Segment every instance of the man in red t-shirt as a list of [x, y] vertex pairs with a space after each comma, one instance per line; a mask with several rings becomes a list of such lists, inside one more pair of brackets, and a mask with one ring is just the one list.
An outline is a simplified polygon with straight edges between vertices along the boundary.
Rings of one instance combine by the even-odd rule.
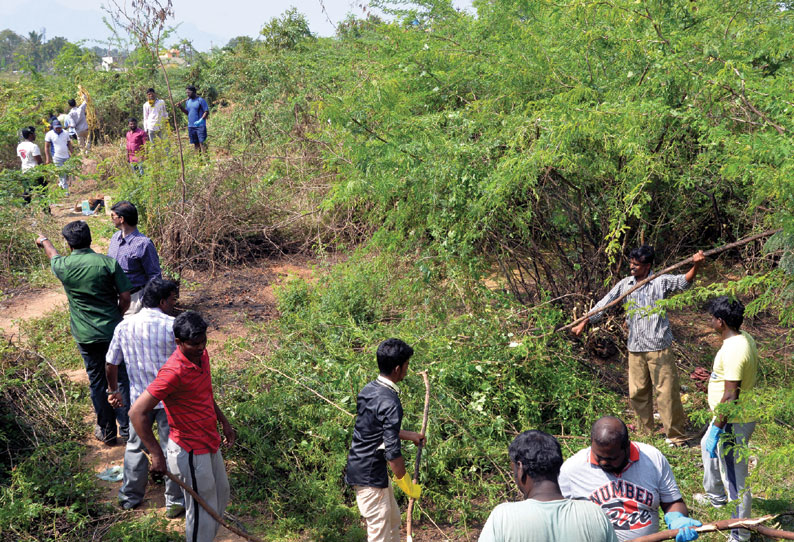
[[[136, 432], [151, 455], [150, 470], [154, 476], [164, 474], [167, 468], [198, 494], [222, 517], [229, 498], [229, 484], [220, 450], [221, 440], [217, 427], [219, 420], [227, 446], [232, 446], [237, 436], [215, 401], [212, 388], [209, 359], [206, 349], [206, 323], [197, 312], [188, 311], [175, 318], [173, 329], [177, 348], [160, 370], [155, 379], [130, 408], [129, 416]], [[211, 542], [220, 526], [187, 492], [185, 496], [186, 516], [186, 540], [196, 542]], [[164, 405], [170, 429], [166, 459], [154, 436], [147, 416], [161, 400]]]
[[148, 140], [148, 136], [144, 130], [138, 128], [137, 119], [131, 117], [128, 121], [128, 131], [126, 134], [126, 146], [129, 162], [133, 171], [142, 176], [144, 170], [140, 164], [141, 157], [136, 154]]

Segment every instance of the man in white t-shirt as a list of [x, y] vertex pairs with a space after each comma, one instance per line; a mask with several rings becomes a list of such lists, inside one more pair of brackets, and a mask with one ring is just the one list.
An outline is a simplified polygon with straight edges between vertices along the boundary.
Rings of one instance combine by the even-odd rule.
[[[45, 155], [47, 164], [54, 163], [57, 167], [62, 167], [66, 161], [70, 158], [72, 150], [69, 135], [63, 128], [60, 122], [56, 119], [51, 122], [52, 129], [45, 135]], [[59, 174], [59, 186], [65, 190], [68, 196], [69, 182], [68, 174], [65, 172]], [[48, 143], [52, 143], [52, 154], [51, 152]]]
[[82, 103], [78, 106], [75, 99], [69, 99], [67, 104], [71, 107], [68, 115], [71, 123], [77, 136], [79, 146], [83, 151], [84, 155], [90, 147], [90, 142], [88, 137], [89, 133], [89, 128], [86, 115], [87, 99], [85, 95], [81, 94]]
[[35, 142], [36, 134], [32, 127], [22, 128], [22, 133], [23, 141], [18, 144], [17, 149], [17, 154], [21, 161], [21, 169], [23, 172], [43, 163], [39, 146]]
[[[741, 404], [746, 395], [755, 387], [759, 362], [755, 340], [749, 333], [740, 330], [744, 317], [744, 305], [738, 300], [724, 296], [714, 299], [710, 304], [708, 310], [711, 315], [711, 326], [722, 338], [722, 347], [716, 354], [708, 386], [708, 404], [715, 414], [701, 442], [701, 452], [704, 468], [703, 485], [706, 493], [693, 496], [697, 502], [719, 508], [731, 501], [739, 501], [731, 518], [749, 518], [751, 510], [751, 494], [746, 482], [749, 467], [747, 455], [739, 451], [748, 444], [756, 424], [754, 419], [740, 413], [726, 415], [718, 409], [720, 405]], [[730, 542], [749, 540], [751, 532], [743, 529], [736, 529], [731, 532]]]
[[42, 175], [35, 175], [32, 169], [43, 163], [39, 146], [35, 142], [36, 136], [34, 127], [30, 126], [22, 129], [22, 134], [23, 140], [17, 145], [17, 155], [21, 161], [21, 172], [29, 172], [23, 180], [25, 190], [23, 197], [26, 203], [30, 203], [31, 199], [30, 188], [37, 186], [43, 186], [46, 184]]
[[578, 452], [563, 464], [559, 478], [559, 484], [563, 495], [568, 498], [590, 501], [600, 506], [612, 524], [620, 542], [659, 532], [658, 509], [662, 509], [668, 528], [679, 530], [675, 541], [684, 542], [697, 539], [698, 535], [691, 527], [701, 526], [700, 522], [689, 518], [687, 510], [667, 459], [654, 447], [646, 444], [630, 442], [626, 425], [618, 418], [606, 416], [596, 421], [591, 430], [591, 446]]
[[531, 542], [617, 542], [614, 529], [599, 507], [590, 502], [565, 499], [561, 493], [557, 480], [563, 462], [559, 442], [552, 436], [538, 430], [531, 430], [522, 433], [515, 438], [509, 448], [509, 453], [514, 480], [526, 500], [500, 504], [491, 513], [479, 537], [479, 542], [508, 542], [512, 541]]
[[153, 141], [155, 137], [162, 138], [162, 129], [168, 118], [168, 115], [165, 103], [162, 99], [158, 99], [153, 88], [147, 89], [147, 101], [143, 106], [143, 128], [146, 132], [150, 142]]

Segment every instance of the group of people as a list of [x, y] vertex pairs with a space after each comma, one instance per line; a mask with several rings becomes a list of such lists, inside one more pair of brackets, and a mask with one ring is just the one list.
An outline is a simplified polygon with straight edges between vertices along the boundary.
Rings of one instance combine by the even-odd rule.
[[[90, 227], [83, 221], [68, 222], [61, 231], [71, 253], [63, 257], [46, 237], [40, 235], [36, 241], [50, 259], [52, 271], [63, 285], [69, 302], [71, 332], [84, 362], [89, 379], [91, 399], [96, 416], [95, 437], [110, 447], [126, 441], [122, 484], [118, 497], [119, 505], [126, 510], [136, 508], [143, 502], [149, 474], [163, 476], [167, 470], [196, 492], [222, 516], [229, 497], [229, 485], [220, 449], [222, 439], [216, 425], [220, 422], [224, 440], [229, 446], [235, 442], [235, 432], [214, 400], [209, 359], [206, 349], [207, 324], [197, 312], [188, 311], [173, 317], [179, 285], [162, 277], [158, 254], [151, 240], [137, 230], [138, 210], [132, 203], [122, 200], [111, 207], [111, 219], [118, 230], [111, 239], [107, 256], [92, 251]], [[172, 519], [186, 514], [186, 540], [208, 542], [215, 537], [219, 524], [170, 478], [165, 483], [166, 516]], [[154, 437], [153, 426], [157, 427], [160, 442]]]
[[[525, 500], [499, 505], [491, 513], [478, 539], [482, 542], [539, 542], [560, 541], [607, 542], [630, 540], [659, 531], [660, 508], [668, 528], [677, 530], [677, 542], [697, 540], [700, 522], [689, 517], [689, 512], [664, 453], [649, 444], [631, 441], [629, 427], [617, 417], [604, 416], [591, 425], [590, 445], [564, 461], [556, 438], [537, 429], [520, 433], [509, 447], [511, 473]], [[403, 412], [397, 384], [405, 378], [413, 348], [398, 339], [388, 339], [377, 348], [378, 377], [363, 388], [357, 398], [357, 414], [344, 481], [354, 489], [359, 510], [366, 522], [369, 542], [400, 541], [400, 514], [386, 467], [391, 468], [394, 483], [410, 498], [420, 498], [422, 488], [407, 475], [400, 440], [408, 440], [424, 446], [425, 435], [402, 429]], [[745, 308], [740, 301], [722, 295], [709, 303], [710, 325], [723, 341], [716, 355], [708, 385], [708, 403], [714, 415], [701, 441], [704, 492], [693, 495], [694, 501], [720, 508], [731, 502], [737, 503], [732, 518], [750, 518], [751, 494], [747, 486], [748, 456], [745, 449], [756, 425], [741, 409], [742, 400], [755, 386], [759, 358], [753, 337], [741, 329]], [[639, 422], [639, 431], [650, 437], [654, 429], [652, 389], [656, 390], [663, 428], [668, 446], [688, 446], [677, 368], [670, 348], [673, 340], [669, 322], [655, 302], [690, 286], [706, 257], [701, 251], [694, 255], [692, 268], [686, 274], [653, 276], [654, 250], [645, 245], [630, 252], [631, 277], [621, 280], [595, 307], [600, 309], [646, 279], [651, 279], [628, 294], [627, 307], [630, 400]], [[750, 531], [736, 528], [731, 531], [731, 542], [750, 540]], [[579, 335], [589, 323], [599, 321], [599, 313], [572, 330]]]
[[[59, 186], [69, 196], [70, 177], [63, 167], [74, 152], [74, 140], [85, 155], [90, 147], [89, 127], [86, 115], [87, 97], [82, 93], [80, 106], [73, 98], [67, 101], [69, 109], [61, 115], [52, 115], [43, 122], [46, 127], [44, 142], [44, 156], [36, 140], [36, 126], [29, 126], [21, 129], [21, 140], [17, 147], [17, 155], [21, 162], [21, 170], [28, 173], [30, 180], [27, 184], [24, 196], [26, 200], [30, 200], [30, 187], [47, 185], [43, 175], [35, 175], [33, 168], [42, 164], [53, 164], [63, 170], [59, 172]], [[143, 129], [139, 128], [137, 118], [129, 117], [126, 135], [127, 159], [133, 171], [139, 174], [143, 173], [143, 154], [141, 150], [145, 144], [163, 138], [164, 129], [168, 121], [168, 114], [165, 102], [158, 97], [154, 88], [149, 88], [146, 93], [147, 100], [143, 105]], [[198, 152], [206, 151], [207, 130], [206, 123], [209, 113], [209, 107], [205, 99], [197, 95], [196, 89], [192, 84], [186, 87], [187, 97], [176, 105], [188, 116], [188, 138]]]
[[[137, 119], [133, 117], [128, 119], [128, 130], [126, 134], [126, 146], [128, 161], [135, 172], [139, 174], [143, 174], [142, 157], [139, 152], [146, 142], [153, 142], [157, 139], [163, 139], [163, 128], [167, 123], [168, 115], [165, 103], [162, 99], [157, 98], [154, 88], [148, 88], [147, 93], [147, 99], [143, 106], [143, 129], [139, 128]], [[181, 101], [177, 105], [188, 117], [188, 138], [198, 152], [206, 151], [207, 128], [206, 123], [209, 113], [209, 108], [205, 99], [197, 95], [196, 87], [190, 84], [186, 89], [187, 98]]]
[[[110, 446], [126, 440], [123, 480], [119, 495], [119, 506], [129, 510], [142, 504], [149, 474], [162, 476], [168, 470], [196, 492], [221, 516], [229, 500], [229, 485], [220, 449], [222, 442], [233, 445], [236, 433], [214, 399], [207, 350], [207, 323], [193, 310], [173, 316], [179, 285], [163, 278], [153, 242], [137, 230], [138, 212], [133, 204], [124, 200], [112, 206], [111, 218], [117, 229], [106, 256], [91, 251], [91, 231], [84, 221], [69, 222], [61, 231], [72, 253], [62, 257], [50, 241], [41, 235], [35, 242], [44, 249], [68, 296], [72, 333], [88, 373], [96, 419], [95, 437]], [[513, 479], [525, 500], [496, 506], [479, 536], [482, 542], [574, 540], [601, 542], [630, 540], [658, 531], [660, 508], [668, 528], [677, 529], [677, 542], [696, 540], [701, 523], [691, 517], [667, 459], [656, 447], [630, 439], [630, 427], [617, 417], [603, 416], [591, 426], [590, 445], [565, 461], [555, 437], [535, 429], [516, 436], [508, 449]], [[362, 388], [357, 397], [357, 413], [345, 474], [367, 527], [369, 542], [400, 540], [400, 515], [392, 483], [411, 498], [420, 498], [423, 488], [411, 479], [402, 455], [401, 440], [426, 445], [425, 434], [403, 429], [399, 385], [408, 373], [413, 348], [400, 339], [383, 340], [376, 352], [379, 376]], [[749, 517], [752, 497], [746, 485], [748, 458], [744, 451], [756, 424], [741, 410], [742, 401], [755, 385], [759, 359], [753, 338], [741, 329], [745, 309], [740, 301], [723, 296], [709, 303], [710, 325], [723, 341], [716, 355], [708, 386], [708, 401], [714, 415], [701, 442], [704, 493], [693, 495], [695, 501], [719, 508], [736, 501], [735, 518]], [[601, 308], [647, 277], [652, 279], [629, 294], [628, 322], [630, 399], [640, 423], [638, 429], [648, 435], [654, 429], [652, 389], [656, 389], [663, 428], [671, 446], [687, 445], [677, 372], [670, 348], [672, 336], [666, 315], [654, 309], [657, 300], [690, 286], [705, 258], [701, 251], [694, 255], [692, 268], [684, 275], [652, 275], [653, 250], [645, 245], [630, 253], [631, 276], [619, 282], [596, 306]], [[176, 517], [186, 512], [186, 540], [211, 541], [220, 525], [170, 478], [165, 485], [167, 517]], [[734, 528], [731, 541], [748, 541], [749, 531]], [[584, 324], [573, 330], [582, 333]]]

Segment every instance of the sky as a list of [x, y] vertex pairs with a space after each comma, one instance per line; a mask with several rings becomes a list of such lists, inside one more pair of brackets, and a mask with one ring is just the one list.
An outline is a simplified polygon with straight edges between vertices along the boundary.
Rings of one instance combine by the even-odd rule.
[[[256, 37], [264, 24], [271, 19], [280, 15], [292, 6], [306, 16], [313, 33], [320, 36], [329, 36], [335, 33], [334, 25], [351, 13], [358, 17], [363, 17], [368, 9], [367, 0], [295, 0], [283, 2], [271, 2], [263, 0], [173, 0], [175, 19], [168, 24], [181, 23], [177, 29], [178, 38], [191, 40], [198, 50], [205, 51], [214, 46], [224, 46], [231, 38], [242, 35]], [[61, 36], [73, 42], [84, 40], [87, 46], [101, 45], [111, 35], [101, 19], [107, 14], [101, 7], [111, 5], [111, 0], [0, 0], [0, 30], [8, 28], [19, 34], [26, 35], [31, 31], [46, 29], [46, 39]], [[471, 0], [455, 0], [455, 5], [464, 9], [471, 9]], [[126, 0], [115, 0], [122, 6]]]

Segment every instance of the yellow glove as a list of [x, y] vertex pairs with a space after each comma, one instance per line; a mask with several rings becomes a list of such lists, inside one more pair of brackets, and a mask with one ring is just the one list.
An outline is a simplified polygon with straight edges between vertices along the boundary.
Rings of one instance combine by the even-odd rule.
[[147, 101], [150, 106], [153, 106], [155, 102], [156, 101], [152, 99], [150, 99], [148, 100]]
[[396, 485], [401, 488], [404, 493], [410, 498], [415, 499], [419, 499], [422, 489], [419, 484], [414, 484], [410, 478], [407, 472], [403, 477], [399, 479], [395, 476], [393, 480]]

